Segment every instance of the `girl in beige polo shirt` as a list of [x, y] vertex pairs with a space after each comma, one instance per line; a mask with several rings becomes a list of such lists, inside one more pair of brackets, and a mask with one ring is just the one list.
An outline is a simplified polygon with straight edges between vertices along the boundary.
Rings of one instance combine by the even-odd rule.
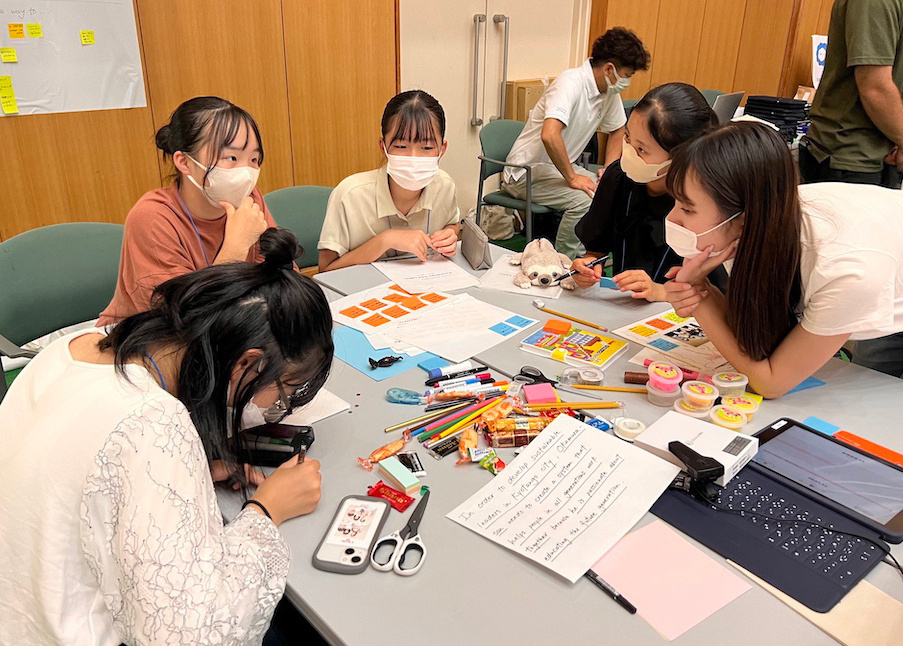
[[454, 183], [447, 173], [439, 169], [439, 161], [446, 149], [444, 111], [436, 99], [419, 89], [401, 93], [389, 101], [382, 116], [380, 147], [388, 162], [380, 168], [347, 177], [332, 191], [319, 242], [319, 270], [325, 271], [358, 264], [366, 264], [387, 256], [412, 254], [425, 261], [430, 249], [448, 256], [456, 252], [460, 218]]
[[150, 191], [141, 197], [129, 213], [126, 221], [118, 281], [113, 300], [100, 316], [98, 326], [115, 323], [129, 316], [149, 309], [150, 297], [155, 287], [169, 279], [211, 265], [237, 261], [261, 262], [258, 239], [265, 230], [276, 226], [256, 185], [264, 155], [258, 127], [249, 113], [222, 98], [206, 96], [191, 99], [181, 104], [156, 134], [155, 143], [174, 167], [171, 185]]

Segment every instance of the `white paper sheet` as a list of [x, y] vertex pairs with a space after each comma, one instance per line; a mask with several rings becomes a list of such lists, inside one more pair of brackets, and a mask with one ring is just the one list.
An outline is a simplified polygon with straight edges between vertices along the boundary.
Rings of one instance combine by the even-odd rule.
[[560, 415], [490, 483], [446, 516], [487, 538], [549, 569], [574, 583], [642, 517], [679, 472], [678, 467], [570, 417]]
[[294, 425], [311, 425], [319, 421], [336, 414], [350, 409], [350, 404], [325, 388], [322, 388], [317, 394], [312, 401], [305, 406], [294, 411], [284, 419], [282, 423]]
[[438, 355], [452, 362], [461, 362], [500, 343], [513, 335], [530, 327], [538, 321], [478, 300], [467, 294], [462, 294], [451, 298], [443, 307], [422, 312], [394, 323], [384, 334], [400, 342], [415, 346]]
[[479, 284], [480, 288], [537, 296], [550, 299], [556, 299], [560, 297], [562, 290], [560, 286], [546, 287], [539, 287], [531, 285], [525, 289], [514, 284], [514, 278], [520, 271], [520, 266], [510, 264], [511, 254], [507, 254], [500, 257], [482, 277]]
[[423, 262], [418, 259], [382, 261], [372, 263], [380, 272], [406, 290], [414, 294], [438, 290], [447, 291], [453, 291], [479, 285], [479, 280], [454, 262], [440, 255], [438, 255]]
[[[392, 283], [384, 284], [349, 295], [330, 303], [330, 308], [334, 321], [361, 331], [368, 335], [383, 335], [400, 320], [410, 317], [415, 313], [423, 312], [443, 306], [451, 300], [452, 296], [441, 292], [428, 292], [424, 294], [412, 295]], [[384, 343], [384, 338], [378, 338], [375, 342], [387, 347], [392, 343]]]

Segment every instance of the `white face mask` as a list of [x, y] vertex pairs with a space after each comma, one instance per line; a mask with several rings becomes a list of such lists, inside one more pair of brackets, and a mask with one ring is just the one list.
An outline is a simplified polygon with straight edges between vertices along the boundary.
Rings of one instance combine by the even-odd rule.
[[[207, 175], [208, 186], [203, 187], [189, 174], [188, 180], [201, 191], [213, 206], [220, 207], [220, 202], [227, 202], [237, 208], [245, 198], [249, 196], [256, 185], [261, 170], [248, 166], [243, 166], [228, 169], [219, 167], [212, 168]], [[206, 172], [207, 168], [186, 153], [186, 157]]]
[[401, 187], [407, 190], [415, 191], [423, 189], [435, 178], [439, 171], [439, 156], [416, 156], [390, 155], [386, 150], [387, 164], [387, 171], [390, 177]]
[[641, 158], [634, 147], [624, 139], [622, 142], [622, 154], [620, 162], [621, 167], [628, 178], [637, 183], [646, 184], [661, 178], [665, 176], [667, 167], [671, 164], [671, 158], [659, 164], [649, 164]]
[[629, 87], [632, 79], [628, 77], [623, 78], [618, 75], [616, 67], [612, 63], [612, 71], [616, 80], [614, 84], [610, 82], [606, 75], [607, 92], [610, 94], [619, 94]]
[[[733, 215], [719, 224], [702, 233], [698, 234], [684, 227], [673, 222], [668, 218], [665, 219], [665, 239], [667, 244], [675, 253], [684, 258], [688, 259], [694, 258], [703, 252], [698, 247], [698, 237], [709, 233], [716, 230], [742, 214], [742, 211]], [[709, 254], [709, 257], [714, 257], [724, 252], [724, 248], [720, 251], [714, 251]]]

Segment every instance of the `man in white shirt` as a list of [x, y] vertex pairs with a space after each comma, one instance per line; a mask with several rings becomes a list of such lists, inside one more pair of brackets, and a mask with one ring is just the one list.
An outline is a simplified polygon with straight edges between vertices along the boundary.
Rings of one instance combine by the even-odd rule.
[[[627, 117], [619, 93], [627, 88], [634, 73], [649, 68], [650, 55], [636, 35], [626, 28], [616, 27], [609, 30], [594, 42], [592, 56], [579, 67], [566, 70], [549, 86], [531, 112], [528, 122], [512, 147], [506, 161], [511, 164], [528, 165], [531, 169], [531, 190], [534, 202], [563, 212], [555, 243], [556, 250], [573, 258], [585, 252], [574, 231], [576, 224], [589, 209], [599, 177], [574, 163], [600, 127], [609, 134], [604, 160], [607, 165], [619, 157]], [[515, 198], [526, 199], [526, 169], [506, 166], [503, 188]]]

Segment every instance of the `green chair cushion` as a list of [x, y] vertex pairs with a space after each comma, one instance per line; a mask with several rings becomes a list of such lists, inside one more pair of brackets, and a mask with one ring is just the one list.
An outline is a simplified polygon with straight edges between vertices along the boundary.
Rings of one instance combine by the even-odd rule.
[[297, 262], [299, 267], [318, 265], [318, 253], [317, 246], [325, 217], [328, 201], [332, 191], [330, 187], [314, 186], [294, 186], [273, 191], [265, 195], [265, 202], [278, 226], [292, 230], [304, 250]]

